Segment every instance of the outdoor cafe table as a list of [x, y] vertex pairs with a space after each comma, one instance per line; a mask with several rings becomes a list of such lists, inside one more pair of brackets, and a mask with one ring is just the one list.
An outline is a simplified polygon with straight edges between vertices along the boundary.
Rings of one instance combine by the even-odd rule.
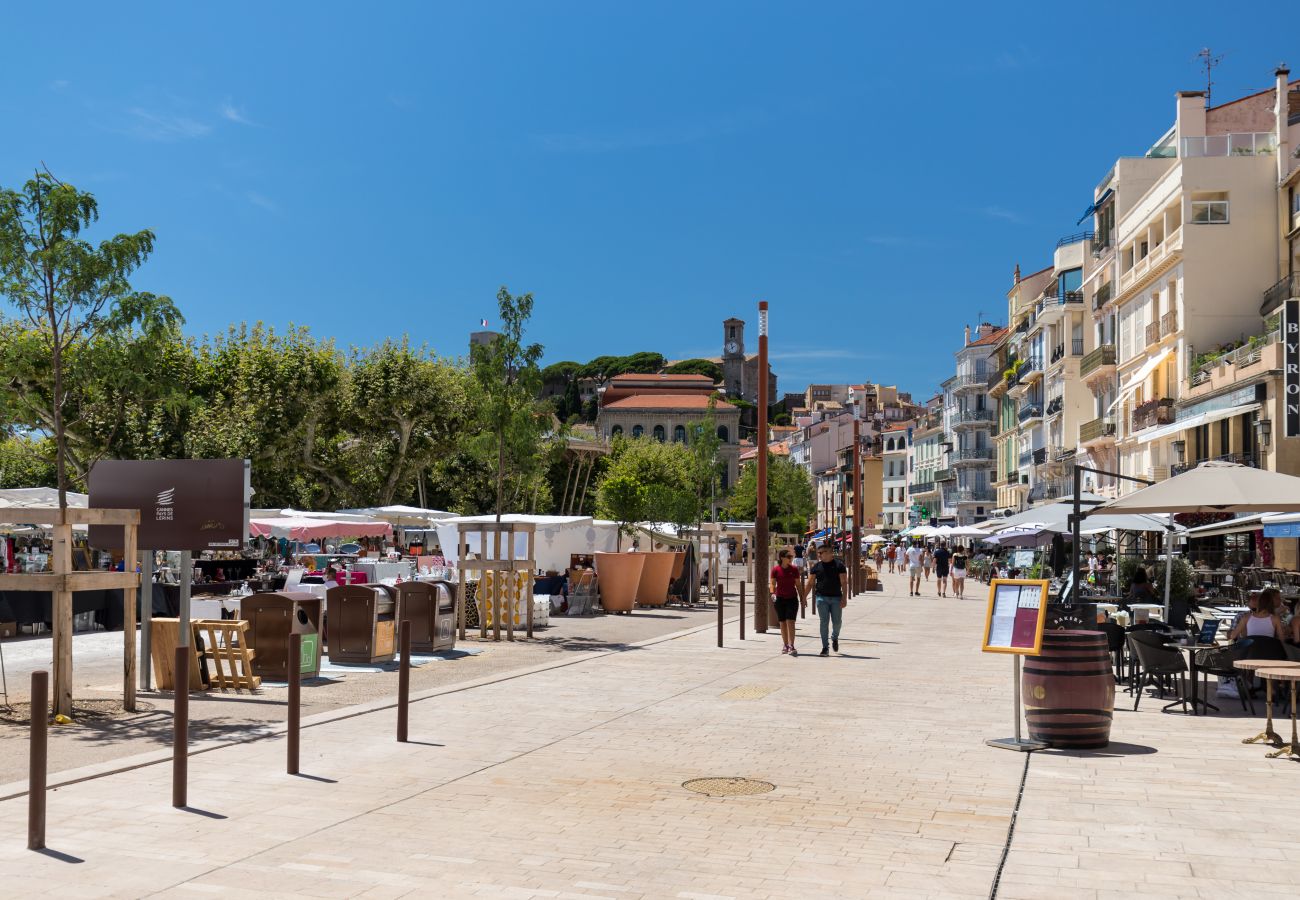
[[[1266, 698], [1267, 718], [1265, 730], [1253, 737], [1241, 740], [1245, 744], [1268, 742], [1276, 746], [1281, 746], [1283, 742], [1281, 737], [1274, 731], [1272, 715], [1273, 698], [1272, 691], [1272, 679], [1260, 679], [1265, 681], [1266, 689]], [[1258, 674], [1259, 669], [1280, 669], [1287, 668], [1300, 669], [1300, 662], [1285, 660], [1238, 660], [1233, 664], [1237, 669]]]
[[1217, 649], [1219, 645], [1213, 644], [1203, 644], [1199, 643], [1188, 645], [1178, 643], [1177, 648], [1188, 653], [1188, 666], [1190, 679], [1192, 686], [1192, 705], [1193, 715], [1199, 715], [1197, 708], [1197, 703], [1203, 704], [1207, 710], [1212, 709], [1219, 712], [1219, 707], [1202, 698], [1200, 687], [1200, 668], [1197, 662], [1197, 652], [1202, 650]]
[[1300, 683], [1300, 668], [1285, 668], [1275, 667], [1257, 669], [1255, 675], [1270, 682], [1274, 680], [1288, 682], [1290, 687], [1290, 710], [1292, 726], [1292, 733], [1290, 742], [1281, 745], [1278, 750], [1266, 754], [1266, 758], [1277, 758], [1285, 755], [1293, 758], [1300, 759], [1300, 741], [1297, 737], [1297, 683]]

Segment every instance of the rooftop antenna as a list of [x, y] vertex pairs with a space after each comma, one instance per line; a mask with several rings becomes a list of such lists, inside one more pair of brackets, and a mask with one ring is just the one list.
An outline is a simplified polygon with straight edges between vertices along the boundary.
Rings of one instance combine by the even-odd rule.
[[1212, 70], [1221, 64], [1224, 54], [1215, 55], [1209, 47], [1204, 47], [1194, 56], [1201, 61], [1201, 65], [1205, 72], [1206, 81], [1205, 106], [1208, 110], [1211, 106], [1212, 76]]

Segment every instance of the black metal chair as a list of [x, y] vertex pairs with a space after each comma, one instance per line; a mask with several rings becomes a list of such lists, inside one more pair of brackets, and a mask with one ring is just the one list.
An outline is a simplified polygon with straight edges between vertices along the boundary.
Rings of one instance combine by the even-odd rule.
[[1180, 651], [1166, 646], [1164, 639], [1159, 634], [1149, 631], [1131, 631], [1127, 637], [1129, 649], [1139, 662], [1140, 671], [1135, 674], [1133, 686], [1135, 699], [1134, 712], [1139, 706], [1143, 687], [1147, 684], [1154, 684], [1160, 692], [1160, 699], [1164, 697], [1165, 681], [1173, 676], [1178, 676], [1178, 699], [1164, 706], [1162, 712], [1180, 704], [1187, 713], [1187, 694], [1186, 675], [1188, 671], [1187, 663]]
[[1103, 632], [1107, 638], [1108, 650], [1111, 656], [1116, 683], [1122, 683], [1124, 679], [1124, 652], [1126, 632], [1122, 626], [1113, 621], [1107, 621], [1099, 626], [1099, 630]]
[[1249, 684], [1243, 672], [1234, 666], [1236, 660], [1248, 658], [1249, 647], [1240, 642], [1226, 646], [1196, 652], [1197, 670], [1205, 675], [1231, 678], [1235, 682], [1243, 710], [1254, 716], [1255, 712]]

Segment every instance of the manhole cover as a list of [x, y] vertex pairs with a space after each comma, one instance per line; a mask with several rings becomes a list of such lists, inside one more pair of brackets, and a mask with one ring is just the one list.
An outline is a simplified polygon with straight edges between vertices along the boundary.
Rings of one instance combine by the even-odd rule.
[[762, 781], [740, 777], [710, 777], [685, 781], [682, 786], [688, 790], [712, 797], [725, 797], [755, 795], [775, 790], [775, 785]]
[[752, 700], [761, 699], [779, 689], [779, 686], [750, 685], [740, 685], [725, 692], [720, 696], [724, 699], [741, 700]]

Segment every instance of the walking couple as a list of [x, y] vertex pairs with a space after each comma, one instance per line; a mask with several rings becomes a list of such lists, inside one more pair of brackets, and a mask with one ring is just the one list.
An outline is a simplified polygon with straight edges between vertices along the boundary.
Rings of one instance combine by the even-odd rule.
[[783, 641], [783, 653], [798, 656], [795, 644], [796, 617], [800, 609], [806, 610], [806, 598], [810, 588], [814, 594], [817, 614], [819, 618], [822, 647], [820, 656], [829, 656], [831, 648], [838, 652], [843, 610], [847, 604], [847, 567], [835, 557], [829, 544], [818, 549], [818, 562], [808, 568], [806, 578], [800, 579], [800, 569], [793, 564], [793, 552], [787, 548], [779, 551], [777, 564], [770, 572], [770, 585]]

